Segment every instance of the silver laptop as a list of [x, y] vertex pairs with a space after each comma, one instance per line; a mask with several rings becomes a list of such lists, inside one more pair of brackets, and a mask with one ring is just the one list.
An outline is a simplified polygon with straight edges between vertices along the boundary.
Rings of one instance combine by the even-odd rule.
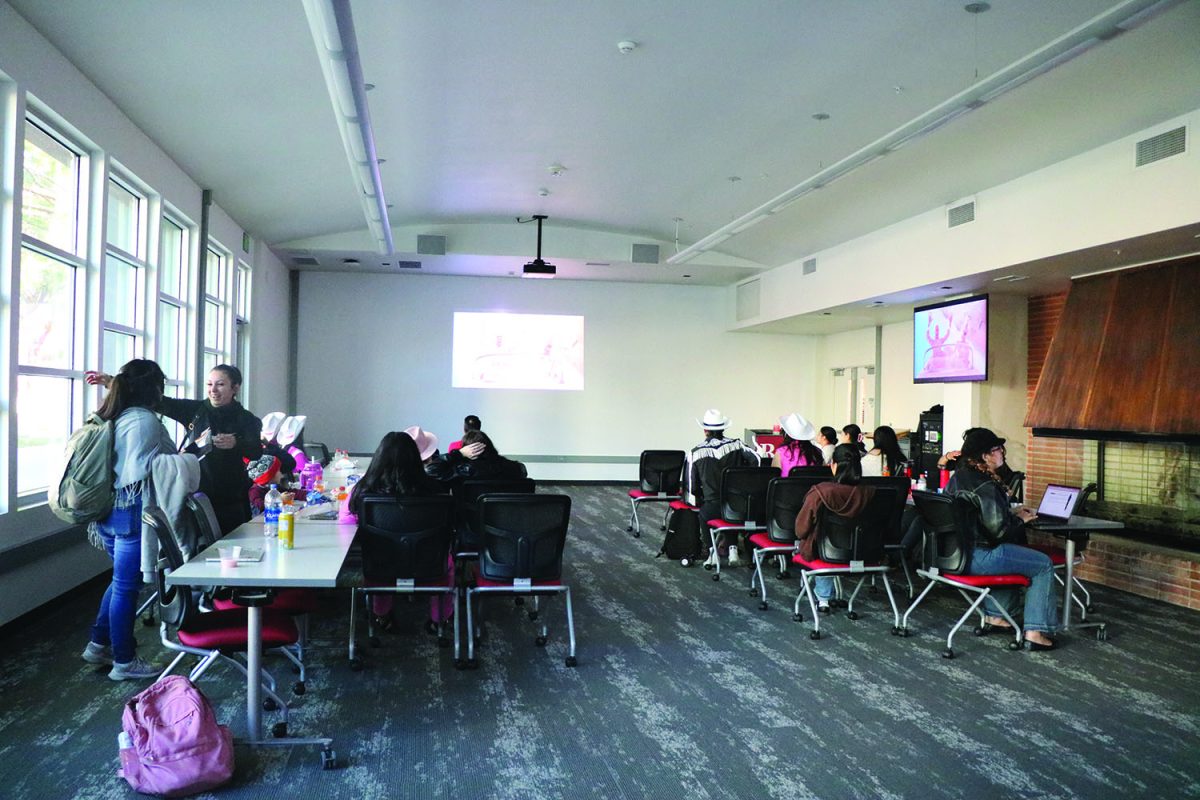
[[1081, 488], [1054, 484], [1048, 484], [1037, 511], [1038, 522], [1064, 523], [1070, 520], [1081, 493]]

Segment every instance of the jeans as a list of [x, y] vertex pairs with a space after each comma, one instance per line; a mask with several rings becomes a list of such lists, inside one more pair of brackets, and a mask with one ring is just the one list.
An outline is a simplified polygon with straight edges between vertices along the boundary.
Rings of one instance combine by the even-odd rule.
[[818, 576], [813, 579], [814, 583], [814, 592], [818, 601], [828, 601], [832, 599], [835, 593], [836, 583], [836, 579], [831, 576]]
[[113, 579], [102, 599], [96, 619], [91, 629], [91, 641], [101, 645], [111, 645], [114, 663], [127, 663], [135, 658], [134, 622], [141, 585], [141, 499], [137, 498], [129, 507], [114, 508], [109, 516], [97, 522], [97, 529], [107, 552], [113, 560]]
[[[1049, 556], [1039, 551], [1013, 544], [1001, 544], [992, 549], [978, 548], [974, 549], [969, 573], [978, 575], [1021, 574], [1031, 579], [1031, 585], [1025, 590], [1023, 627], [1028, 630], [1052, 633], [1055, 629], [1055, 605], [1052, 594], [1054, 584], [1053, 567]], [[985, 614], [1000, 616], [999, 605], [1013, 613], [1017, 599], [1017, 589], [993, 589], [984, 604]]]

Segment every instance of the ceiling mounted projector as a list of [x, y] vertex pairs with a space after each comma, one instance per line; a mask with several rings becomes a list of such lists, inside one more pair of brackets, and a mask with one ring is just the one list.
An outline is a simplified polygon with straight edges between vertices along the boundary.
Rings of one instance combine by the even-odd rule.
[[553, 278], [556, 274], [556, 266], [546, 262], [541, 258], [542, 226], [543, 220], [547, 219], [547, 215], [533, 215], [530, 219], [524, 220], [517, 218], [518, 223], [525, 223], [531, 221], [536, 221], [538, 230], [536, 256], [534, 260], [525, 264], [523, 268], [523, 277], [534, 278]]

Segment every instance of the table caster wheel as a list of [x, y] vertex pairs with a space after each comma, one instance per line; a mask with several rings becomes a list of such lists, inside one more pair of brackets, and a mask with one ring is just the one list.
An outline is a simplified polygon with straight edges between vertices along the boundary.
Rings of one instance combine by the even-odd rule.
[[566, 667], [573, 668], [577, 666], [577, 660], [575, 656], [567, 656], [564, 662]]
[[375, 648], [379, 648], [381, 645], [381, 639], [377, 636], [370, 636], [368, 639], [368, 643], [370, 647]]
[[762, 611], [768, 610], [769, 606], [769, 604], [765, 601], [760, 601], [759, 606], [760, 610], [764, 610]]
[[276, 702], [269, 697], [263, 701], [262, 706], [264, 710], [269, 712], [277, 710], [278, 706]]
[[323, 770], [329, 770], [336, 769], [338, 764], [335, 752], [333, 750], [327, 749], [322, 751], [321, 756], [321, 765]]
[[943, 652], [942, 657], [946, 659], [951, 659], [955, 658], [954, 650], [948, 648]]
[[853, 620], [858, 620], [859, 616], [857, 612], [853, 611], [847, 613], [848, 619]]
[[795, 622], [803, 622], [803, 616], [798, 613], [794, 613], [792, 616], [792, 620]]
[[363, 663], [359, 658], [354, 658], [349, 660], [349, 668], [354, 672], [361, 672], [363, 669]]
[[810, 632], [809, 637], [812, 640], [817, 640], [821, 639], [821, 634], [819, 630], [814, 630]]
[[298, 681], [293, 685], [292, 690], [293, 694], [300, 696], [304, 695], [306, 691], [306, 686], [304, 681]]
[[272, 726], [271, 731], [273, 738], [285, 738], [287, 735], [287, 722], [279, 722]]

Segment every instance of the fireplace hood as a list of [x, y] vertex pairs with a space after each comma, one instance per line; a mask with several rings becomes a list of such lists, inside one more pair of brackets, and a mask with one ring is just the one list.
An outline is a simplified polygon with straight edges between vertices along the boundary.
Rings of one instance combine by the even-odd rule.
[[1076, 279], [1072, 284], [1024, 423], [1038, 436], [1126, 441], [1163, 441], [1200, 443], [1200, 256], [1189, 257], [1140, 268]]

